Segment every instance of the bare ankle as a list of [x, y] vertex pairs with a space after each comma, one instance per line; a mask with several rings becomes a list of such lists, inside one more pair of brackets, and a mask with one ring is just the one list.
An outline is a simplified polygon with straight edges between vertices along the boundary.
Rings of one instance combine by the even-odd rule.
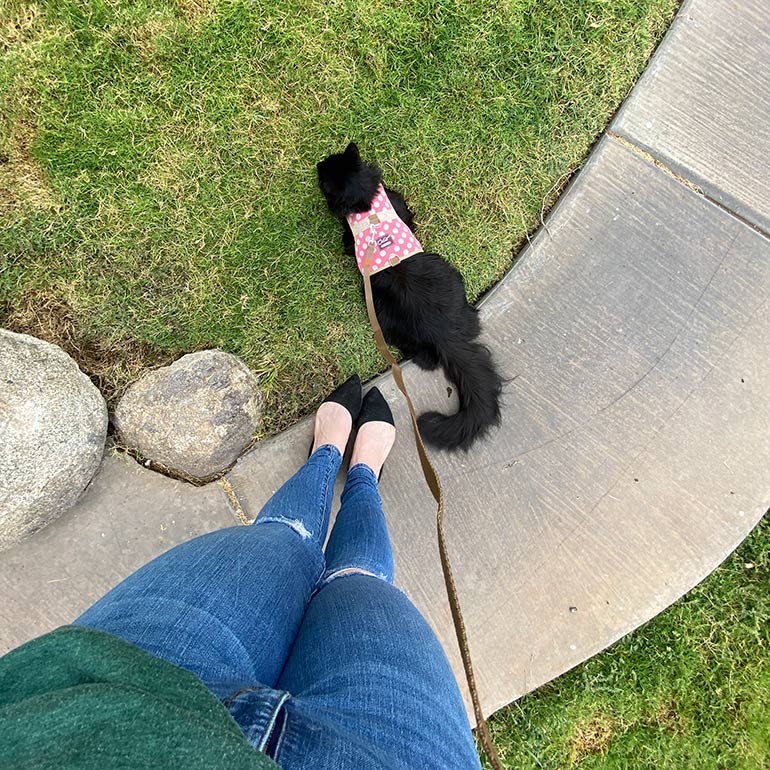
[[395, 427], [389, 423], [376, 421], [364, 424], [359, 430], [351, 457], [350, 465], [365, 464], [378, 476], [391, 450], [395, 440]]
[[344, 454], [352, 426], [352, 418], [346, 408], [334, 402], [326, 402], [321, 405], [316, 413], [314, 432], [314, 440], [312, 451], [323, 445], [330, 444], [334, 446], [339, 450], [340, 454]]

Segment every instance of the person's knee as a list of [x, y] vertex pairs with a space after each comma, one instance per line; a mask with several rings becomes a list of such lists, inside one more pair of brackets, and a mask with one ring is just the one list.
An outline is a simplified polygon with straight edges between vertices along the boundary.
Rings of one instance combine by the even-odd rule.
[[335, 580], [348, 576], [355, 576], [353, 575], [366, 576], [379, 580], [389, 584], [393, 583], [393, 576], [383, 571], [369, 569], [359, 566], [349, 566], [345, 567], [337, 567], [326, 572], [322, 577], [319, 583], [319, 589]]
[[251, 526], [259, 526], [272, 523], [284, 525], [293, 531], [303, 540], [312, 540], [314, 534], [309, 531], [305, 525], [301, 520], [280, 516], [269, 516], [265, 517], [258, 517]]

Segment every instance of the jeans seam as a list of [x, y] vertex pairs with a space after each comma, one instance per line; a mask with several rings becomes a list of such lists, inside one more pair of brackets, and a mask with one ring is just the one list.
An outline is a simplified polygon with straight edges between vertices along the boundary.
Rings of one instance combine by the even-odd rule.
[[229, 695], [221, 701], [224, 706], [229, 709], [235, 699], [239, 697], [239, 696], [248, 692], [253, 692], [266, 689], [263, 687], [256, 686], [254, 687], [246, 687], [240, 688]]
[[[322, 541], [320, 529], [323, 522], [323, 517], [325, 512], [330, 479], [334, 464], [332, 461], [334, 459], [334, 455], [330, 452], [329, 461], [325, 470], [322, 484], [321, 505], [319, 508], [318, 535], [319, 545], [322, 545]], [[334, 474], [335, 478], [338, 470]], [[332, 504], [330, 500], [328, 504]]]
[[289, 699], [288, 697], [283, 702], [281, 706], [284, 710], [284, 721], [279, 735], [276, 741], [276, 745], [273, 754], [272, 759], [278, 762], [283, 746], [284, 739], [286, 734], [290, 717], [288, 711], [284, 708]]
[[275, 722], [280, 711], [290, 696], [284, 691], [276, 704], [264, 728], [262, 738], [256, 748], [261, 752], [263, 752], [270, 736], [271, 730]]

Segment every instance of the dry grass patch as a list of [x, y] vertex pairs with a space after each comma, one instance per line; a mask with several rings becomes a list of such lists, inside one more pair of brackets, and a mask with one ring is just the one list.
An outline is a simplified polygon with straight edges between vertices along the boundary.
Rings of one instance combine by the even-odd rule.
[[648, 723], [652, 726], [663, 730], [672, 735], [681, 735], [685, 733], [685, 723], [675, 704], [672, 700], [666, 700], [653, 712], [649, 718]]
[[23, 203], [39, 209], [57, 209], [58, 203], [44, 172], [31, 150], [35, 137], [35, 129], [27, 122], [17, 122], [12, 128], [6, 141], [0, 152], [0, 215], [8, 214]]
[[215, 12], [214, 4], [209, 0], [173, 0], [173, 4], [182, 14], [188, 23], [195, 25], [199, 24], [213, 16]]
[[569, 746], [569, 762], [578, 763], [583, 759], [589, 756], [606, 753], [608, 747], [615, 733], [615, 727], [613, 717], [603, 713], [597, 713], [587, 721], [576, 724]]
[[145, 64], [149, 64], [157, 52], [158, 41], [163, 36], [168, 34], [174, 28], [174, 20], [167, 15], [160, 14], [156, 16], [151, 16], [144, 22], [128, 29], [128, 37]]
[[15, 9], [13, 15], [8, 11], [0, 7], [0, 52], [7, 50], [12, 45], [29, 41], [37, 36], [39, 28], [39, 10], [37, 5], [31, 3], [21, 5]]

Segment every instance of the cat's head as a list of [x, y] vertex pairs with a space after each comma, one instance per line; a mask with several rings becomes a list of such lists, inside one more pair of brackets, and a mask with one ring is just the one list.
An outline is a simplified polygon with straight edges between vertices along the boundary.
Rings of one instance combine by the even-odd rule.
[[381, 171], [374, 165], [363, 163], [357, 145], [351, 142], [343, 152], [331, 155], [317, 164], [319, 186], [326, 199], [330, 209], [337, 216], [344, 217], [354, 212], [368, 211], [382, 178]]

